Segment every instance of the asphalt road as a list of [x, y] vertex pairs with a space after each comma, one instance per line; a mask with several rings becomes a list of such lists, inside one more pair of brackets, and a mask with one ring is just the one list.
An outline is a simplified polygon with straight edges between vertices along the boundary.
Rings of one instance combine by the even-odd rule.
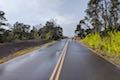
[[60, 41], [53, 45], [47, 48], [41, 50], [40, 48], [40, 50], [36, 50], [30, 53], [31, 54], [24, 55], [22, 56], [7, 62], [3, 64], [0, 64], [0, 80], [49, 80], [49, 76], [50, 77], [52, 72], [53, 72], [54, 67], [56, 64], [60, 54], [66, 41], [67, 40], [64, 40]]
[[[36, 50], [32, 52], [29, 54], [18, 57], [7, 62], [3, 64], [0, 64], [0, 80], [49, 80], [55, 69], [56, 65], [57, 64], [59, 60], [61, 55], [64, 54], [61, 59], [60, 61], [61, 63], [63, 58], [63, 63], [64, 64], [60, 63], [57, 69], [58, 71], [59, 69], [60, 64], [62, 67], [60, 70], [59, 80], [120, 80], [120, 70], [110, 63], [101, 58], [95, 54], [85, 47], [78, 43], [74, 41], [70, 40], [62, 40], [53, 45], [48, 47], [48, 48]], [[66, 52], [65, 54], [64, 47], [64, 46], [67, 41], [68, 43]], [[57, 74], [57, 71], [56, 74], [55, 73], [54, 78]]]
[[72, 41], [70, 41], [68, 47], [68, 49], [65, 59], [62, 69], [60, 76], [60, 80], [120, 80], [120, 70], [110, 63], [100, 57], [82, 45], [76, 42]]

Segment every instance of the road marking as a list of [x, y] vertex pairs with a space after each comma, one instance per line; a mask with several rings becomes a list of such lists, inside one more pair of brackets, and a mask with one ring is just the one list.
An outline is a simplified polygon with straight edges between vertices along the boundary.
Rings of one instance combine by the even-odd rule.
[[[54, 69], [52, 75], [50, 76], [49, 80], [58, 80], [59, 78], [62, 67], [64, 61], [65, 55], [67, 50], [68, 42], [66, 42], [65, 46], [64, 46], [63, 51], [61, 52], [59, 59], [58, 59], [57, 63]], [[56, 73], [58, 73], [56, 74]], [[58, 71], [57, 71], [58, 70]], [[55, 76], [56, 75], [56, 76]]]
[[55, 67], [51, 76], [49, 80], [53, 80], [56, 72], [59, 66], [60, 61], [62, 57], [62, 54], [61, 54]]
[[64, 51], [62, 59], [58, 70], [56, 75], [55, 80], [59, 80], [60, 75], [62, 68], [65, 58], [66, 52], [67, 52], [67, 48], [68, 42], [65, 47], [65, 51]]

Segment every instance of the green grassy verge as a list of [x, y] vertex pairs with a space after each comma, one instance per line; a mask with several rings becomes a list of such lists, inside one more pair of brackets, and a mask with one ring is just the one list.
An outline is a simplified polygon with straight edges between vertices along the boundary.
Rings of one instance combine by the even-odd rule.
[[102, 55], [110, 60], [111, 60], [117, 64], [119, 64], [120, 66], [120, 32], [109, 32], [108, 35], [110, 35], [103, 38], [102, 39], [99, 34], [100, 33], [90, 34], [85, 38], [80, 41], [84, 43], [87, 45], [97, 51], [98, 51], [98, 53]]

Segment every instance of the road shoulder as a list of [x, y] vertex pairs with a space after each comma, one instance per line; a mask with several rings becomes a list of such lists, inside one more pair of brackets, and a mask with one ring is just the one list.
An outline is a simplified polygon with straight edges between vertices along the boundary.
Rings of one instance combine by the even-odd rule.
[[28, 54], [33, 51], [39, 49], [43, 49], [52, 45], [56, 43], [58, 41], [53, 41], [46, 43], [42, 45], [38, 46], [31, 47], [23, 49], [12, 54], [7, 56], [8, 57], [4, 57], [0, 59], [0, 64], [4, 63], [12, 59], [23, 55]]
[[[85, 44], [79, 41], [75, 41], [81, 44], [82, 45], [87, 48], [95, 54], [102, 58], [103, 59], [107, 61], [113, 65], [120, 70], [120, 65], [117, 64], [113, 61], [108, 58], [103, 56], [101, 53], [102, 52], [99, 52], [91, 48]], [[100, 53], [100, 54], [99, 55], [99, 53]]]

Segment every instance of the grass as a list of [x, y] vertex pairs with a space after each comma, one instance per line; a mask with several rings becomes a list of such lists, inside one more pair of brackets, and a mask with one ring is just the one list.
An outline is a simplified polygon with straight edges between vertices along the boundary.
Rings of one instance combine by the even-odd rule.
[[120, 32], [108, 32], [108, 36], [107, 36], [103, 38], [100, 37], [99, 33], [91, 34], [90, 34], [85, 38], [81, 40], [82, 42], [94, 49], [99, 52], [100, 52], [99, 55], [101, 52], [102, 55], [109, 59], [113, 61], [117, 64], [120, 64]]
[[5, 63], [3, 62], [9, 61], [9, 60], [19, 56], [21, 56], [25, 54], [27, 54], [33, 51], [38, 49], [47, 47], [55, 43], [55, 41], [51, 41], [53, 42], [50, 42], [40, 46], [32, 47], [27, 48], [16, 52], [15, 53], [1, 59], [0, 60], [0, 64]]

